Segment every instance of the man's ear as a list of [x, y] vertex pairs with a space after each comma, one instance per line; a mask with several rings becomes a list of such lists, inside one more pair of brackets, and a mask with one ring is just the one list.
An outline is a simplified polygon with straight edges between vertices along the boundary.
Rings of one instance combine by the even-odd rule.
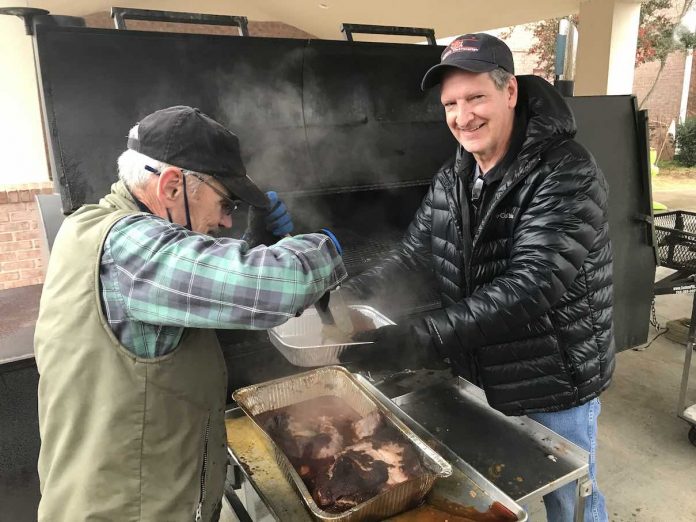
[[175, 204], [178, 200], [183, 188], [182, 180], [183, 174], [181, 170], [175, 167], [165, 167], [159, 176], [157, 188], [157, 197], [165, 207], [169, 208]]
[[508, 97], [508, 107], [512, 109], [516, 107], [517, 102], [518, 98], [518, 85], [516, 77], [513, 75], [510, 79], [506, 87], [506, 93]]

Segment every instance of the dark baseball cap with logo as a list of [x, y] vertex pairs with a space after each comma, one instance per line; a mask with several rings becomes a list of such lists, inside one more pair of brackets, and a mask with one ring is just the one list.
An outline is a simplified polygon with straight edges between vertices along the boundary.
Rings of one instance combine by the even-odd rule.
[[453, 40], [442, 53], [440, 63], [430, 68], [426, 73], [421, 83], [422, 90], [428, 89], [440, 83], [444, 73], [453, 68], [478, 73], [491, 71], [497, 68], [501, 68], [514, 75], [514, 64], [512, 54], [508, 46], [501, 40], [491, 35], [484, 33], [462, 35]]
[[248, 176], [241, 158], [239, 141], [236, 135], [198, 109], [187, 106], [174, 106], [159, 110], [144, 117], [131, 132], [128, 139], [128, 148], [165, 163], [184, 169], [212, 176], [228, 190], [232, 199], [238, 198], [254, 206], [264, 208], [269, 204], [268, 198]]

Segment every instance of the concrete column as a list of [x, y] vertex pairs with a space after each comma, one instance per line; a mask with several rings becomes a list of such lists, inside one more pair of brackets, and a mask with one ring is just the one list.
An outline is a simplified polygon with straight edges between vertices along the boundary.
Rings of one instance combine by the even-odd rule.
[[26, 35], [23, 20], [14, 16], [0, 16], [0, 86], [0, 111], [2, 122], [0, 126], [0, 184], [13, 184], [48, 181], [48, 167], [39, 102], [39, 98], [31, 37]]
[[575, 88], [575, 95], [632, 94], [640, 8], [640, 2], [629, 0], [588, 0], [580, 3], [578, 48], [576, 65]]

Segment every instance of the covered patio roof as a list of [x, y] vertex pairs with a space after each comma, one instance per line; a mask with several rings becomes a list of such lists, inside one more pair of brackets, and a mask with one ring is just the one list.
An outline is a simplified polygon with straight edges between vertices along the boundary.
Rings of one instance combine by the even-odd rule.
[[[148, 9], [200, 12], [246, 16], [251, 20], [266, 21], [281, 21], [323, 39], [341, 39], [339, 28], [341, 23], [353, 23], [377, 25], [423, 27], [434, 29], [437, 39], [469, 32], [487, 30], [564, 16], [579, 11], [582, 4], [591, 0], [522, 0], [515, 2], [507, 0], [439, 0], [435, 2], [404, 0], [231, 0], [222, 2], [218, 0], [204, 0], [196, 2], [188, 0], [116, 0], [62, 0], [31, 0], [27, 1], [3, 0], [0, 4], [15, 5], [20, 4], [47, 9], [53, 14], [84, 16], [99, 11], [109, 10], [111, 6], [130, 7]], [[639, 0], [621, 0], [630, 3], [640, 3]]]

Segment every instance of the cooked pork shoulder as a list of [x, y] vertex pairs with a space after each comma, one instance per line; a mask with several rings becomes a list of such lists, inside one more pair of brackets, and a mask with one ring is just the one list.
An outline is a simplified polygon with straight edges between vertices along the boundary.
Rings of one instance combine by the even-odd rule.
[[340, 513], [351, 507], [366, 501], [389, 488], [420, 475], [423, 471], [420, 460], [413, 446], [403, 435], [387, 422], [381, 412], [376, 410], [361, 418], [346, 403], [338, 404], [339, 399], [335, 397], [320, 397], [296, 405], [260, 415], [259, 420], [266, 431], [287, 456], [307, 486], [318, 505], [326, 511]]
[[313, 495], [318, 505], [324, 509], [342, 511], [365, 501], [382, 491], [389, 477], [388, 465], [384, 462], [376, 459], [366, 451], [347, 449], [338, 455], [334, 463], [326, 470], [318, 474], [316, 478], [316, 488]]
[[415, 451], [409, 443], [368, 437], [347, 448], [336, 457], [336, 461], [323, 473], [319, 473], [316, 479], [315, 501], [323, 508], [334, 506], [343, 508], [358, 504], [389, 488], [419, 475], [422, 471], [421, 464]]
[[377, 410], [375, 410], [351, 424], [355, 435], [355, 439], [359, 440], [363, 438], [373, 436], [378, 429], [383, 425], [383, 415]]

